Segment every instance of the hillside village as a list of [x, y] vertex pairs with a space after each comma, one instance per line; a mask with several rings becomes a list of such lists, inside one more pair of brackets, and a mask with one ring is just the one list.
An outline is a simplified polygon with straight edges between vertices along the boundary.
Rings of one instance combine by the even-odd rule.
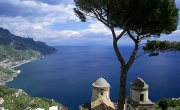
[[2, 66], [4, 68], [14, 68], [16, 66], [20, 66], [21, 65], [35, 60], [39, 58], [37, 58], [31, 57], [30, 59], [21, 61], [11, 61], [10, 59], [6, 59], [2, 61], [0, 61], [0, 66]]

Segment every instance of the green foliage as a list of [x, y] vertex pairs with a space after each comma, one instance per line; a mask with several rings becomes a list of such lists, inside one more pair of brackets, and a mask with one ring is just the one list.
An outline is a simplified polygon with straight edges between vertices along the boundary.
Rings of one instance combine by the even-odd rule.
[[0, 74], [1, 72], [4, 73], [11, 75], [14, 73], [12, 70], [7, 69], [0, 66]]
[[0, 97], [10, 94], [13, 94], [16, 90], [13, 88], [7, 88], [4, 86], [0, 86]]
[[23, 93], [17, 97], [13, 96], [15, 95], [13, 94], [17, 92], [17, 90], [13, 88], [9, 88], [4, 86], [0, 86], [0, 97], [3, 97], [4, 101], [4, 103], [0, 105], [0, 107], [4, 107], [5, 109], [14, 110], [24, 110], [28, 108], [33, 109], [40, 108], [44, 108], [45, 110], [49, 110], [49, 107], [54, 106], [64, 107], [62, 105], [57, 102], [54, 101], [49, 99], [43, 98], [33, 97], [29, 96], [25, 93]]
[[93, 16], [103, 23], [107, 26], [112, 26], [121, 28], [126, 30], [130, 30], [132, 34], [135, 34], [139, 36], [142, 35], [144, 39], [145, 38], [152, 36], [150, 35], [156, 36], [160, 36], [161, 33], [168, 34], [169, 34], [177, 29], [178, 23], [178, 8], [177, 8], [174, 0], [112, 0], [82, 0], [74, 0], [76, 7], [75, 9], [74, 7], [74, 11], [79, 18], [83, 21], [87, 20], [86, 19], [86, 16]]
[[177, 106], [173, 109], [177, 110], [180, 110], [180, 106]]
[[[159, 35], [162, 33], [168, 34], [177, 29], [178, 23], [178, 10], [175, 4], [175, 1], [173, 0], [129, 0], [116, 0], [116, 2], [115, 2], [117, 7], [114, 7], [117, 9], [110, 16], [117, 26], [121, 28], [129, 28], [129, 29], [134, 31], [138, 31], [139, 34], [148, 34]], [[123, 26], [127, 25], [126, 26], [126, 27]], [[119, 15], [118, 17], [116, 16]]]
[[169, 107], [169, 103], [168, 99], [164, 98], [160, 99], [160, 101], [158, 102], [158, 106], [161, 107], [162, 110], [165, 110]]
[[11, 61], [20, 61], [27, 60], [33, 58], [37, 58], [42, 56], [40, 53], [31, 49], [22, 50], [18, 50], [14, 49], [14, 47], [12, 45], [8, 46], [1, 46], [0, 44], [2, 54], [0, 56], [0, 61], [7, 59], [9, 59]]
[[169, 102], [169, 106], [174, 107], [178, 106], [178, 101], [176, 100], [170, 100]]
[[75, 8], [74, 7], [74, 11], [81, 21], [84, 22], [86, 21], [86, 18], [84, 14], [80, 11]]
[[[154, 106], [154, 110], [161, 110], [165, 110], [167, 108], [164, 108], [162, 109], [162, 106], [166, 105], [164, 106], [166, 107], [168, 107], [166, 106], [174, 108], [174, 110], [180, 110], [180, 99], [176, 99], [172, 100], [164, 98], [163, 98], [161, 99], [157, 102], [156, 102]], [[161, 106], [161, 109], [160, 108]]]
[[54, 52], [57, 51], [54, 47], [51, 47], [47, 45], [43, 42], [37, 41], [37, 42], [35, 41], [31, 38], [24, 38], [17, 36], [16, 36], [12, 34], [6, 29], [0, 28], [0, 60], [1, 61], [5, 59], [11, 59], [16, 61], [20, 61], [24, 60], [29, 59], [32, 57], [39, 57], [43, 55], [49, 54]]
[[[57, 50], [53, 47], [48, 46], [43, 42], [37, 41], [37, 42], [35, 41], [31, 38], [24, 38], [17, 36], [16, 36], [12, 34], [6, 29], [0, 28], [0, 63], [1, 61], [5, 61], [3, 64], [3, 67], [13, 66], [18, 64], [17, 63], [20, 61], [31, 60], [42, 57], [44, 55], [52, 53], [56, 51]], [[7, 81], [12, 78], [12, 76], [14, 72], [10, 70], [0, 67], [0, 82]], [[6, 64], [9, 63], [9, 65], [8, 66], [4, 66], [4, 64]]]
[[[123, 110], [125, 101], [126, 89], [126, 82], [128, 71], [132, 65], [135, 59], [144, 54], [136, 55], [138, 50], [140, 47], [140, 42], [143, 40], [148, 39], [152, 37], [160, 37], [161, 34], [169, 34], [176, 30], [178, 25], [178, 8], [176, 7], [175, 0], [74, 0], [75, 6], [74, 11], [77, 16], [84, 22], [86, 21], [86, 17], [89, 16], [95, 18], [101, 22], [109, 28], [112, 34], [113, 40], [113, 46], [118, 59], [119, 60], [121, 64], [120, 83], [118, 105], [118, 110]], [[127, 35], [134, 43], [134, 48], [129, 58], [126, 62], [124, 57], [122, 55], [118, 47], [118, 41], [125, 35]], [[115, 30], [118, 28], [122, 30], [120, 34], [116, 34]], [[157, 53], [151, 55], [155, 56], [154, 55], [158, 56], [158, 53]], [[164, 44], [160, 46], [162, 49]], [[150, 51], [144, 51], [146, 52], [144, 53], [148, 52]]]
[[180, 105], [180, 99], [175, 99], [177, 100], [169, 100], [169, 106], [173, 107], [177, 107], [177, 109]]
[[7, 80], [12, 78], [12, 76], [15, 72], [6, 68], [4, 68], [0, 66], [0, 82], [7, 81]]
[[180, 42], [175, 42], [177, 41], [172, 42], [168, 41], [147, 41], [146, 45], [143, 47], [143, 49], [145, 52], [149, 52], [150, 54], [150, 56], [154, 56], [159, 55], [160, 52], [176, 51], [180, 51]]

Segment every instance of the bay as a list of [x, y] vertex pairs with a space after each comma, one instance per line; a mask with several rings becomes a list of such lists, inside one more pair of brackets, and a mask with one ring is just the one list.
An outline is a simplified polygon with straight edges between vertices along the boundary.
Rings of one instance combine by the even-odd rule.
[[[120, 69], [120, 65], [113, 50], [112, 46], [57, 46], [58, 52], [47, 56], [45, 58], [28, 63], [15, 68], [21, 70], [21, 72], [13, 81], [6, 84], [9, 87], [20, 88], [26, 91], [29, 95], [37, 97], [44, 97], [48, 98], [53, 99], [61, 103], [65, 106], [69, 108], [69, 110], [78, 110], [78, 106], [91, 101], [92, 85], [98, 78], [103, 77], [111, 84], [110, 95], [112, 102], [117, 102], [118, 98], [119, 77]], [[180, 53], [176, 52], [169, 52], [165, 53], [160, 53], [160, 55], [156, 57], [149, 57], [147, 54], [135, 60], [134, 64], [132, 66], [129, 71], [127, 81], [127, 95], [129, 95], [129, 87], [130, 83], [134, 81], [138, 77], [142, 78], [149, 86], [149, 99], [152, 101], [156, 101], [163, 97], [171, 98], [180, 96]], [[120, 50], [121, 50], [126, 60], [131, 52], [132, 47], [123, 46]]]

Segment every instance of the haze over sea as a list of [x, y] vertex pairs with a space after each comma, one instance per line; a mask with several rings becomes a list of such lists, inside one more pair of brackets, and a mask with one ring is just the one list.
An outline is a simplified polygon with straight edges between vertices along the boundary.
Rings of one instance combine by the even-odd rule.
[[[45, 58], [31, 62], [15, 68], [21, 70], [21, 72], [13, 81], [6, 84], [9, 87], [20, 88], [26, 91], [29, 95], [33, 96], [50, 98], [55, 100], [61, 103], [65, 106], [69, 108], [69, 110], [78, 110], [78, 106], [91, 101], [92, 83], [101, 77], [105, 78], [111, 85], [110, 94], [111, 100], [116, 103], [118, 99], [118, 94], [120, 65], [113, 50], [112, 46], [60, 46], [55, 48], [57, 48], [59, 52], [46, 56]], [[160, 55], [156, 57], [149, 57], [148, 54], [141, 57], [136, 60], [130, 69], [128, 74], [127, 83], [127, 95], [129, 95], [129, 87], [130, 83], [134, 81], [138, 76], [144, 80], [149, 86], [149, 99], [154, 102], [158, 100], [163, 97], [171, 98], [176, 97], [180, 97], [180, 52], [169, 52], [167, 53], [160, 53]], [[133, 47], [122, 46], [121, 50], [123, 54], [127, 59]]]

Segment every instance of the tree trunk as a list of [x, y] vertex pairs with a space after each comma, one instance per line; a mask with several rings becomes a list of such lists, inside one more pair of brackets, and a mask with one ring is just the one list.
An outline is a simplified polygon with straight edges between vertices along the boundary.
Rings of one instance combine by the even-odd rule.
[[117, 44], [117, 40], [115, 39], [113, 42], [113, 46], [118, 59], [121, 65], [120, 70], [121, 68], [120, 75], [120, 83], [119, 90], [118, 105], [118, 110], [123, 110], [124, 108], [125, 99], [126, 93], [126, 80], [127, 76], [128, 68], [125, 67], [128, 65], [126, 65], [122, 55], [121, 54], [120, 50], [119, 49]]
[[120, 75], [120, 83], [119, 90], [118, 105], [118, 110], [124, 110], [124, 107], [126, 95], [126, 84], [127, 74], [129, 69], [132, 65], [135, 59], [135, 56], [137, 52], [138, 48], [138, 43], [135, 43], [135, 46], [133, 51], [127, 63], [126, 64], [121, 54], [119, 49], [118, 48], [117, 43], [114, 43], [114, 48], [117, 56], [119, 60], [121, 65], [120, 70], [121, 68]]
[[127, 69], [123, 66], [121, 66], [120, 82], [119, 92], [118, 103], [118, 110], [124, 110], [124, 107], [126, 95], [126, 86], [127, 72], [129, 70], [125, 70]]
[[119, 36], [117, 37], [116, 38], [115, 33], [113, 29], [111, 29], [113, 37], [113, 46], [117, 57], [121, 65], [120, 70], [121, 68], [120, 77], [120, 83], [119, 90], [118, 105], [118, 110], [124, 110], [124, 107], [126, 95], [126, 84], [127, 74], [129, 69], [132, 65], [135, 59], [136, 54], [138, 49], [138, 39], [136, 39], [131, 35], [129, 31], [127, 31], [129, 36], [130, 36], [130, 37], [134, 42], [135, 45], [131, 55], [130, 56], [128, 62], [127, 60], [127, 64], [125, 61], [118, 47], [117, 43], [119, 39], [123, 36], [126, 31], [127, 30], [123, 30]]

